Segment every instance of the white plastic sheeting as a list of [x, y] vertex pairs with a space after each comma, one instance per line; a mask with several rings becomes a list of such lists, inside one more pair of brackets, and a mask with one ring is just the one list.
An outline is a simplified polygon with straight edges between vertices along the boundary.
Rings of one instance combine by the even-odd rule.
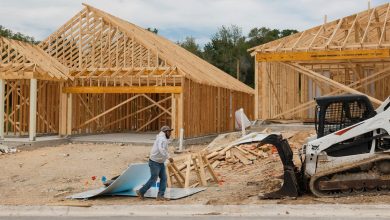
[[270, 135], [275, 134], [280, 135], [280, 133], [263, 133], [253, 132], [233, 142], [233, 146], [235, 146], [243, 144], [255, 143], [260, 142]]
[[242, 128], [242, 123], [244, 126], [244, 128], [249, 128], [247, 127], [251, 126], [251, 123], [247, 116], [245, 114], [243, 108], [241, 108], [235, 112], [235, 126], [236, 130], [241, 130]]

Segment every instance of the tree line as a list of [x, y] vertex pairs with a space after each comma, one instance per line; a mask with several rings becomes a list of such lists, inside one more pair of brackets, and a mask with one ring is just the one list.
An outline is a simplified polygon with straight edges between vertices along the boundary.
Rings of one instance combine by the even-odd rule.
[[25, 35], [19, 32], [16, 32], [16, 33], [11, 30], [4, 27], [5, 26], [0, 25], [0, 36], [5, 37], [11, 39], [17, 40], [34, 44], [38, 44], [39, 42], [32, 37]]
[[185, 40], [177, 43], [184, 48], [238, 79], [248, 85], [254, 88], [254, 58], [250, 56], [247, 50], [250, 48], [285, 37], [298, 32], [297, 30], [289, 29], [280, 30], [276, 29], [272, 29], [264, 27], [251, 29], [246, 36], [243, 33], [241, 28], [235, 25], [229, 27], [225, 26], [220, 27], [216, 33], [211, 37], [210, 42], [206, 43], [202, 49], [194, 37], [186, 37]]

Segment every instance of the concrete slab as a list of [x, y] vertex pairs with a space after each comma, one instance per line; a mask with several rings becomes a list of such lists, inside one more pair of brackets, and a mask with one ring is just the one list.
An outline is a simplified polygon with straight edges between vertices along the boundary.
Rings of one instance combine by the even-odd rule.
[[156, 138], [157, 133], [110, 133], [108, 134], [84, 135], [82, 136], [74, 136], [70, 137], [70, 141], [74, 143], [121, 143], [129, 145], [141, 145], [152, 146]]
[[41, 136], [36, 138], [36, 141], [30, 141], [28, 137], [6, 137], [4, 140], [0, 140], [0, 144], [13, 147], [36, 147], [53, 146], [57, 146], [57, 145], [69, 143], [69, 141], [66, 137], [54, 136]]
[[[29, 141], [28, 137], [21, 137], [17, 136], [13, 137], [7, 137], [3, 140], [0, 140], [0, 144], [2, 144], [13, 147], [19, 147], [23, 146], [28, 147], [34, 147], [55, 146], [72, 142], [73, 143], [85, 143], [108, 144], [123, 144], [127, 145], [148, 146], [148, 147], [152, 146], [156, 138], [157, 132], [150, 132], [138, 133], [130, 132], [128, 133], [114, 133], [102, 134], [80, 135], [73, 135], [69, 137], [62, 137], [50, 135], [51, 136], [41, 136], [36, 138], [36, 141]], [[184, 141], [184, 145], [203, 144], [211, 142], [218, 134], [214, 134], [195, 138], [185, 139]], [[178, 140], [171, 140], [170, 146], [178, 146]]]

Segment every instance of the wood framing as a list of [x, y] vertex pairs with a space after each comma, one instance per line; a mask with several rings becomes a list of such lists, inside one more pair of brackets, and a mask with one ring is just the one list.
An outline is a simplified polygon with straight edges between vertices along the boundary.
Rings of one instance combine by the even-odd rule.
[[317, 60], [321, 61], [328, 60], [340, 60], [363, 59], [373, 59], [390, 58], [390, 49], [372, 49], [366, 50], [368, 49], [360, 50], [353, 50], [331, 51], [316, 51], [304, 52], [300, 51], [296, 52], [284, 52], [266, 53], [256, 54], [256, 62], [265, 62], [286, 61], [312, 61]]
[[390, 47], [389, 18], [389, 12], [390, 4], [386, 3], [377, 7], [373, 8], [342, 18], [329, 22], [323, 24], [299, 33], [294, 34], [284, 38], [251, 48], [252, 55], [254, 55], [258, 52], [264, 53], [268, 52], [272, 53], [277, 52], [300, 51], [318, 51], [331, 50], [364, 49], [371, 49], [386, 48]]
[[79, 94], [83, 93], [100, 94], [104, 93], [108, 94], [113, 93], [119, 94], [124, 93], [129, 93], [140, 94], [144, 93], [146, 94], [155, 93], [159, 94], [160, 93], [181, 93], [183, 89], [179, 86], [168, 86], [164, 87], [148, 86], [144, 86], [138, 87], [138, 86], [106, 87], [90, 86], [92, 87], [86, 86], [80, 86], [78, 87], [69, 87], [63, 88], [62, 92], [65, 93], [79, 93]]
[[314, 98], [320, 96], [352, 93], [357, 94], [366, 94], [376, 107], [390, 95], [390, 87], [387, 82], [390, 78], [390, 27], [388, 22], [389, 16], [390, 3], [388, 3], [344, 18], [338, 19], [299, 33], [262, 45], [250, 49], [251, 55], [255, 56], [256, 94], [255, 114], [257, 118], [266, 119], [296, 119], [312, 121], [314, 117]]
[[0, 79], [30, 79], [32, 78], [44, 80], [66, 80], [69, 78], [68, 69], [55, 59], [47, 54], [40, 48], [31, 44], [9, 39], [0, 36]]
[[[253, 119], [254, 90], [241, 82], [172, 42], [147, 30], [88, 5], [84, 5], [83, 9], [57, 30], [41, 42], [38, 46], [11, 40], [0, 37], [0, 80], [4, 80], [5, 85], [4, 98], [5, 110], [4, 135], [28, 135], [35, 137], [34, 127], [37, 133], [66, 135], [114, 132], [133, 132], [158, 131], [162, 125], [173, 126], [175, 137], [182, 127], [185, 132], [185, 138], [194, 137], [234, 130], [234, 112], [240, 108], [244, 108], [247, 115]], [[35, 92], [37, 99], [36, 115], [37, 125], [33, 125], [32, 115], [35, 109], [31, 102], [35, 102]], [[37, 90], [30, 86], [30, 82], [37, 83]]]

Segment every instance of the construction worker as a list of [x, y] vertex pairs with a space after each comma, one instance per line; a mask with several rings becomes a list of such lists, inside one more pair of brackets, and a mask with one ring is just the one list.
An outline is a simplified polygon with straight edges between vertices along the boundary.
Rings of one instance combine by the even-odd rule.
[[143, 186], [143, 187], [136, 191], [137, 194], [140, 199], [144, 199], [144, 194], [156, 183], [158, 176], [160, 179], [160, 184], [158, 194], [156, 199], [162, 201], [169, 200], [164, 197], [167, 183], [167, 177], [165, 168], [165, 164], [166, 160], [173, 161], [169, 156], [168, 147], [168, 141], [171, 135], [172, 129], [168, 126], [164, 126], [160, 129], [160, 133], [156, 136], [156, 140], [152, 148], [149, 159], [149, 164], [151, 176], [149, 180]]

